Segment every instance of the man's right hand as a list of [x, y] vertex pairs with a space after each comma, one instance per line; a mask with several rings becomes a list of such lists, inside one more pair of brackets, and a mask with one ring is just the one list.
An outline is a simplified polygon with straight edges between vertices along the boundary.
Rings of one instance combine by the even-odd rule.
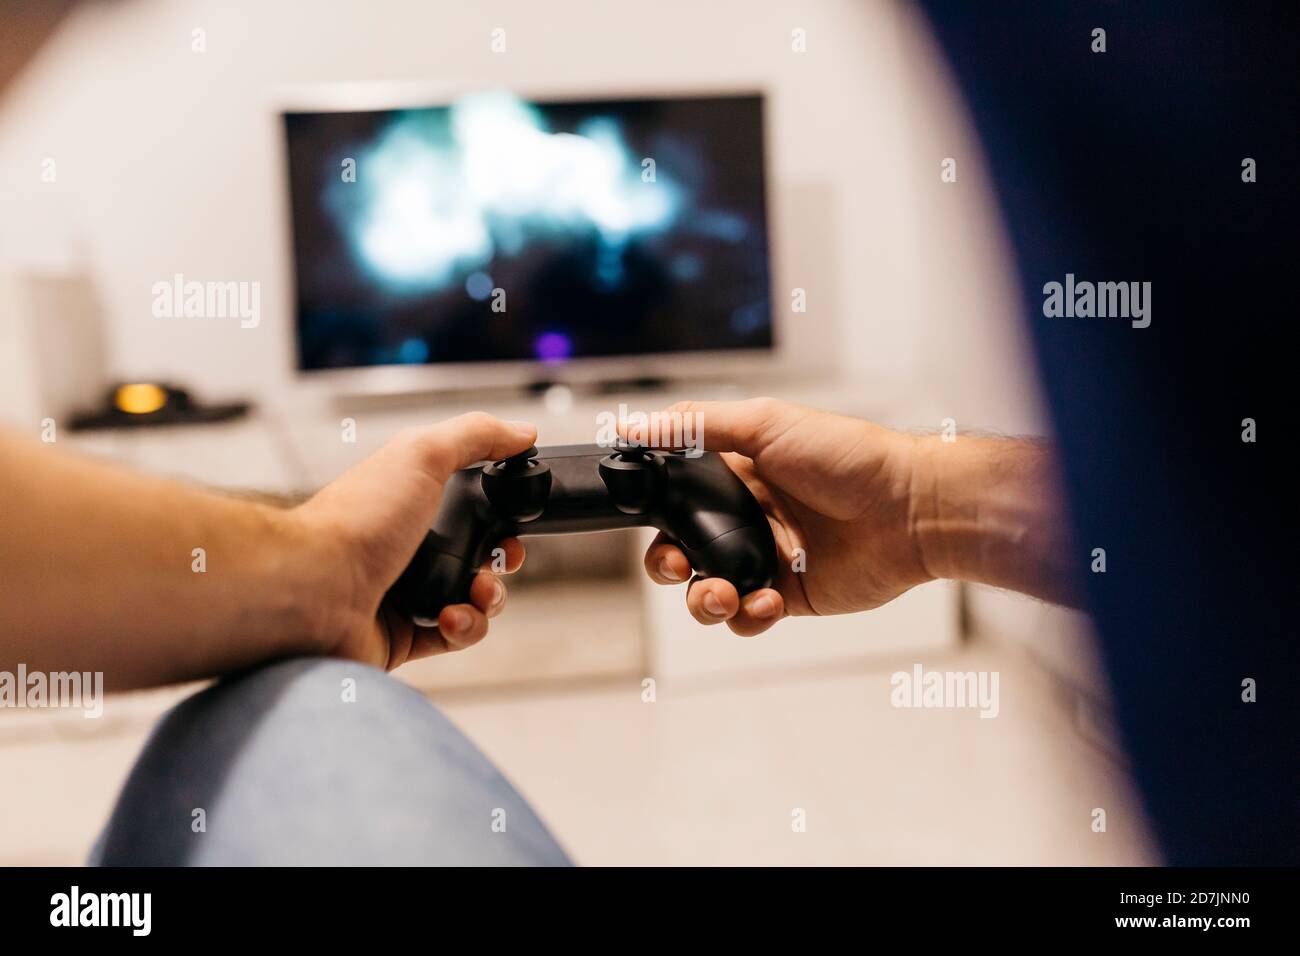
[[[864, 421], [771, 399], [755, 399], [738, 402], [685, 402], [672, 406], [665, 414], [700, 415], [704, 448], [719, 452], [750, 489], [770, 520], [777, 546], [779, 570], [772, 587], [742, 596], [722, 578], [696, 578], [688, 589], [687, 604], [691, 614], [704, 625], [726, 622], [732, 631], [745, 637], [760, 634], [786, 615], [828, 615], [869, 609], [882, 605], [917, 584], [931, 580], [908, 530], [914, 438]], [[684, 553], [661, 534], [644, 555], [647, 572], [659, 584], [686, 582], [692, 572]], [[645, 436], [632, 428], [626, 437], [644, 442]]]
[[[904, 434], [865, 421], [767, 398], [736, 402], [684, 402], [670, 407], [665, 414], [699, 415], [704, 448], [722, 453], [725, 461], [748, 486], [770, 521], [778, 550], [779, 571], [772, 587], [742, 595], [722, 578], [693, 578], [687, 593], [688, 610], [702, 624], [726, 623], [739, 636], [757, 636], [786, 615], [828, 615], [875, 609], [917, 585], [938, 578], [953, 578], [1008, 588], [1058, 603], [1076, 603], [1075, 562], [1065, 525], [1050, 446], [1038, 441], [958, 436], [952, 441]], [[645, 567], [653, 580], [664, 585], [685, 582], [693, 573], [683, 552], [661, 534], [646, 552]], [[629, 428], [627, 438], [646, 442], [644, 429]]]

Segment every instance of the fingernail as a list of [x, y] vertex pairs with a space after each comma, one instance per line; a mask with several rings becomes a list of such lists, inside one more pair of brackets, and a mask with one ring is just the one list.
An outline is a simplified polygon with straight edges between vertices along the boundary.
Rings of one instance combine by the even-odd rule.
[[501, 582], [494, 579], [492, 597], [490, 606], [494, 608], [501, 604], [505, 599], [506, 595], [505, 589]]
[[658, 564], [658, 570], [661, 576], [672, 581], [681, 582], [683, 578], [672, 566], [667, 558], [661, 558]]
[[468, 616], [462, 611], [454, 610], [449, 612], [448, 617], [448, 629], [454, 633], [458, 633], [466, 629], [468, 622]]
[[765, 595], [753, 601], [750, 608], [751, 614], [755, 617], [761, 619], [765, 619], [773, 617], [776, 612], [775, 602], [769, 597]]
[[707, 592], [701, 601], [706, 612], [713, 616], [722, 617], [726, 615], [726, 609], [720, 601], [712, 592]]
[[521, 434], [530, 438], [537, 433], [537, 429], [533, 423], [517, 420], [510, 420], [506, 422], [513, 427]]

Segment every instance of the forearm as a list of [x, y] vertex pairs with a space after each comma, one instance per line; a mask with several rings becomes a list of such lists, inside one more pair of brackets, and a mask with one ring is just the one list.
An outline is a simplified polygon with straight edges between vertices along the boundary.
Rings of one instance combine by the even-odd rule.
[[0, 433], [0, 670], [12, 670], [20, 661], [32, 670], [103, 671], [107, 686], [120, 689], [211, 676], [271, 658], [311, 650], [320, 629], [322, 610], [313, 601], [324, 565], [298, 538], [286, 512], [118, 469]]
[[1051, 446], [1034, 441], [963, 436], [953, 443], [930, 437], [916, 439], [909, 520], [914, 541], [928, 572], [935, 577], [957, 579], [1011, 589], [1057, 603], [1077, 606], [1080, 599], [1076, 587], [1078, 561], [1072, 550]]

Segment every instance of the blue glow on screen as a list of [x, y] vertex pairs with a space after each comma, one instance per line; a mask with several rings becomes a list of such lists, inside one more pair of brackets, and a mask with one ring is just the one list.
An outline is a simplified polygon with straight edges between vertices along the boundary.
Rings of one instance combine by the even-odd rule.
[[482, 301], [488, 299], [492, 292], [493, 284], [490, 275], [481, 271], [475, 271], [468, 276], [465, 283], [466, 292], [473, 300]]
[[[642, 181], [641, 160], [629, 151], [620, 122], [607, 116], [588, 120], [574, 133], [550, 132], [538, 110], [508, 92], [468, 96], [444, 110], [398, 113], [376, 140], [359, 151], [355, 184], [334, 179], [324, 200], [361, 267], [391, 294], [422, 294], [464, 283], [467, 295], [480, 301], [492, 293], [491, 277], [483, 271], [495, 257], [519, 255], [532, 240], [594, 235], [599, 243], [596, 280], [612, 288], [622, 280], [622, 252], [629, 241], [671, 230], [685, 202], [682, 186], [660, 171], [651, 185]], [[713, 226], [723, 233], [737, 226], [724, 217]]]

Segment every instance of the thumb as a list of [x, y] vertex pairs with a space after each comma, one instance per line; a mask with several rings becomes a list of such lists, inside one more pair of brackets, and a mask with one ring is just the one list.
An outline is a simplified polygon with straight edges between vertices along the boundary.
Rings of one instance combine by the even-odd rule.
[[647, 428], [646, 422], [624, 423], [623, 431], [626, 438], [645, 444], [667, 447], [678, 440], [674, 436], [689, 435], [706, 450], [718, 452], [737, 452], [753, 460], [765, 448], [797, 422], [811, 414], [812, 410], [798, 405], [769, 398], [758, 398], [742, 401], [687, 401], [679, 402], [656, 414], [663, 417], [658, 428]]
[[536, 442], [537, 427], [525, 422], [509, 422], [478, 410], [439, 423], [414, 429], [408, 435], [408, 444], [425, 470], [442, 482], [454, 472], [478, 461], [503, 458], [523, 452]]

